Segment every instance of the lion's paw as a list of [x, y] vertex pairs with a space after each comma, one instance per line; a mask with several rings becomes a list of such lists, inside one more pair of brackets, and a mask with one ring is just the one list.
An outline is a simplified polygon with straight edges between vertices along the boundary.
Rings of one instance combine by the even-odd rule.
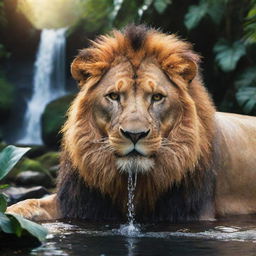
[[38, 199], [27, 199], [29, 200], [22, 201], [13, 205], [8, 207], [6, 211], [6, 213], [15, 214], [17, 214], [27, 219], [36, 221], [44, 219], [48, 219], [49, 215], [45, 210], [40, 207], [40, 203]]

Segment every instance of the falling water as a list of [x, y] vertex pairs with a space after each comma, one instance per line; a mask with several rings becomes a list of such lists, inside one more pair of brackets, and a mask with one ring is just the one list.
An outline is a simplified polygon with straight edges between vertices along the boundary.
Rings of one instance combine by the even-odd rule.
[[40, 42], [34, 67], [33, 86], [32, 96], [28, 101], [21, 131], [21, 135], [17, 143], [24, 144], [42, 144], [41, 133], [41, 116], [47, 104], [51, 101], [65, 94], [65, 45], [66, 41], [65, 36], [66, 28], [56, 29], [44, 29], [41, 33]]
[[140, 231], [138, 226], [139, 225], [135, 224], [135, 215], [134, 198], [134, 194], [136, 186], [137, 180], [137, 173], [133, 174], [132, 172], [129, 172], [128, 177], [128, 203], [127, 201], [128, 213], [127, 215], [128, 219], [128, 223], [124, 225], [121, 226], [119, 230], [121, 234], [129, 236], [133, 236], [137, 235]]

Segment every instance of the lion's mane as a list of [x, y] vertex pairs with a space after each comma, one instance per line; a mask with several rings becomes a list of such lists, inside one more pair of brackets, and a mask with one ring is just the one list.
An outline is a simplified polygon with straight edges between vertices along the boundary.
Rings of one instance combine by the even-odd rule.
[[171, 130], [168, 139], [169, 143], [160, 148], [159, 152], [156, 156], [155, 168], [146, 174], [139, 174], [135, 196], [137, 217], [142, 220], [175, 221], [191, 219], [197, 219], [203, 207], [212, 202], [214, 186], [213, 147], [213, 139], [215, 131], [214, 122], [214, 108], [211, 100], [203, 85], [198, 67], [200, 59], [198, 55], [193, 52], [189, 43], [181, 40], [176, 35], [167, 35], [153, 29], [149, 29], [143, 26], [131, 26], [122, 31], [113, 31], [110, 35], [102, 36], [95, 40], [89, 48], [82, 50], [72, 64], [71, 71], [73, 76], [79, 83], [81, 90], [69, 109], [67, 121], [63, 129], [63, 142], [61, 170], [59, 174], [58, 191], [58, 196], [62, 212], [64, 217], [69, 217], [91, 219], [116, 219], [125, 216], [127, 199], [127, 174], [122, 174], [117, 170], [113, 153], [105, 148], [99, 143], [101, 135], [92, 117], [92, 108], [94, 101], [94, 85], [98, 83], [104, 74], [115, 64], [119, 57], [126, 57], [133, 65], [135, 69], [146, 57], [154, 57], [164, 72], [166, 72], [178, 89], [179, 98], [182, 103], [182, 112], [179, 119]]

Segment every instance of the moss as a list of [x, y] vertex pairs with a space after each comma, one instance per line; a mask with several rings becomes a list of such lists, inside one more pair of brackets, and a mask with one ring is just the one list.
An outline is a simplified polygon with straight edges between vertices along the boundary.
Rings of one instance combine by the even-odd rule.
[[43, 167], [39, 161], [31, 159], [24, 157], [23, 160], [18, 163], [9, 174], [8, 173], [7, 179], [14, 180], [16, 176], [20, 173], [24, 171], [30, 170], [31, 171], [35, 171], [47, 173], [47, 170]]
[[45, 168], [48, 169], [53, 166], [55, 166], [59, 164], [59, 153], [57, 152], [49, 152], [35, 159]]
[[2, 142], [0, 142], [0, 151], [1, 151], [8, 145], [6, 143]]
[[39, 172], [47, 174], [53, 181], [53, 176], [49, 170], [50, 170], [50, 168], [59, 164], [59, 153], [57, 152], [47, 152], [41, 156], [34, 159], [32, 159], [25, 157], [18, 163], [8, 175], [7, 180], [14, 181], [16, 176], [21, 173], [21, 172], [30, 170], [31, 171]]
[[70, 105], [70, 104], [74, 97], [74, 95], [68, 95], [56, 100], [55, 100], [48, 104], [42, 116], [42, 134], [43, 140], [45, 144], [51, 146], [55, 146], [59, 144], [61, 139], [61, 136], [59, 132], [64, 123], [66, 119], [66, 113]]

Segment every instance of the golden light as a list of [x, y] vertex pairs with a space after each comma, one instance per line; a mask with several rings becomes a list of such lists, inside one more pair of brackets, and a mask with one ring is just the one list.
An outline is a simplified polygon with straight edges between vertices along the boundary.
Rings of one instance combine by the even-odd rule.
[[74, 24], [78, 21], [82, 14], [81, 9], [81, 0], [18, 0], [18, 10], [22, 12], [34, 27], [38, 29], [52, 28], [55, 29], [63, 27], [68, 27]]

